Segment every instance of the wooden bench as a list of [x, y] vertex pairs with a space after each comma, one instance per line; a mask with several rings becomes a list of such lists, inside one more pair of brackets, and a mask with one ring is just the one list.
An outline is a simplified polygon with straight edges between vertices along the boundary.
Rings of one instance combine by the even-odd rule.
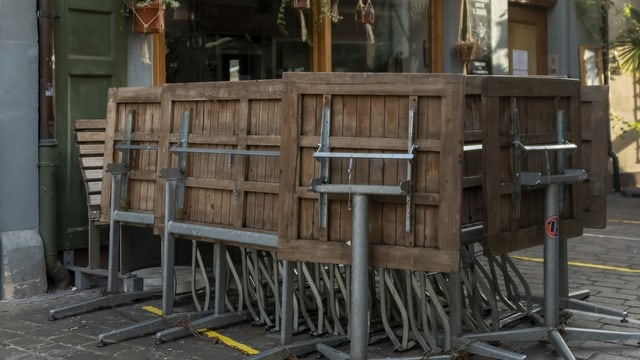
[[80, 267], [70, 266], [76, 273], [75, 284], [77, 288], [88, 288], [92, 286], [91, 279], [95, 276], [107, 277], [107, 270], [100, 267], [100, 233], [99, 226], [107, 223], [100, 221], [101, 210], [102, 182], [104, 174], [104, 163], [106, 119], [79, 119], [74, 121], [74, 134], [83, 182], [85, 191], [88, 214], [88, 258], [87, 267]]

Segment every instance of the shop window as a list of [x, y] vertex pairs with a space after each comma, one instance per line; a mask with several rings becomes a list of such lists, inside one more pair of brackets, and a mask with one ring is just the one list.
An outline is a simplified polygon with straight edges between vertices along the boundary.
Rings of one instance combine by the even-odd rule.
[[[431, 1], [427, 0], [375, 0], [370, 3], [374, 9], [374, 21], [369, 30], [366, 24], [356, 21], [356, 1], [339, 1], [339, 15], [343, 18], [332, 26], [332, 58], [333, 71], [362, 72], [432, 72], [430, 35]], [[362, 0], [363, 5], [368, 5], [367, 0]]]
[[[263, 79], [281, 78], [283, 72], [300, 71], [311, 71], [312, 40], [317, 33], [303, 41], [300, 36], [301, 29], [297, 10], [286, 8], [286, 34], [279, 29], [277, 21], [280, 0], [181, 0], [181, 6], [176, 10], [168, 9], [166, 16], [166, 29], [164, 42], [166, 82], [182, 82]], [[355, 20], [356, 1], [339, 1], [339, 21], [323, 28], [327, 33], [315, 39], [331, 39], [331, 48], [319, 46], [316, 50], [329, 52], [333, 71], [366, 72], [432, 72], [431, 55], [431, 30], [430, 23], [433, 0], [374, 0], [370, 2], [375, 12], [375, 18], [368, 31], [366, 25]], [[307, 10], [306, 15], [308, 32], [321, 31]]]
[[166, 16], [165, 50], [166, 54], [166, 82], [183, 82], [264, 79], [278, 78], [286, 71], [309, 71], [310, 46], [293, 35], [298, 30], [293, 16], [287, 28], [290, 37], [279, 30], [276, 22], [279, 0], [181, 0], [181, 7], [175, 10], [168, 9]]

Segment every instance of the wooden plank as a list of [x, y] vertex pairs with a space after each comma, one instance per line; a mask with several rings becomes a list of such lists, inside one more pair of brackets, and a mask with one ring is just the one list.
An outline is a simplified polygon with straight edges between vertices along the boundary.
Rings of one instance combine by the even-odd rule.
[[99, 206], [101, 202], [101, 195], [99, 194], [92, 194], [88, 196], [89, 200], [88, 204], [91, 206]]
[[92, 181], [87, 183], [88, 187], [88, 188], [91, 193], [100, 192], [102, 187], [102, 182], [100, 181]]
[[79, 155], [83, 156], [88, 155], [103, 155], [105, 151], [105, 147], [104, 144], [80, 144], [79, 147]]
[[75, 130], [99, 130], [104, 132], [106, 128], [106, 119], [78, 119], [73, 122]]
[[[289, 219], [296, 219], [299, 208], [298, 197], [296, 192], [299, 181], [299, 176], [296, 169], [299, 160], [300, 152], [296, 151], [281, 151], [280, 158], [281, 174], [279, 192], [279, 219], [287, 219], [287, 221], [280, 221], [278, 227], [278, 248], [290, 246], [297, 239], [298, 225], [295, 221], [289, 221]], [[280, 127], [281, 143], [281, 149], [298, 149], [298, 137], [300, 134], [300, 110], [298, 102], [298, 89], [296, 83], [288, 84], [283, 93], [282, 106], [282, 126]]]
[[582, 162], [589, 175], [589, 180], [584, 188], [585, 198], [583, 209], [583, 225], [588, 228], [606, 228], [607, 197], [608, 157], [607, 147], [609, 128], [609, 91], [608, 87], [584, 86], [581, 89], [581, 116], [583, 128], [582, 135]]
[[85, 168], [97, 167], [102, 169], [104, 162], [104, 157], [82, 157], [81, 160], [82, 167]]
[[98, 169], [100, 170], [84, 170], [85, 178], [86, 179], [90, 181], [91, 180], [98, 180], [103, 178], [102, 175], [103, 172], [102, 169]]
[[580, 83], [579, 79], [556, 78], [546, 77], [524, 77], [502, 76], [482, 77], [484, 83], [482, 87], [484, 96], [512, 97], [551, 97], [562, 96], [579, 97]]
[[94, 142], [104, 142], [105, 140], [105, 134], [103, 130], [101, 131], [77, 131], [76, 134], [76, 139], [79, 143]]
[[[440, 167], [438, 175], [440, 180], [439, 193], [444, 201], [458, 204], [458, 206], [446, 206], [442, 203], [438, 210], [438, 248], [442, 250], [459, 251], [459, 241], [453, 240], [460, 235], [460, 217], [461, 185], [462, 171], [461, 162], [462, 154], [463, 126], [461, 119], [463, 114], [464, 104], [463, 86], [453, 87], [443, 100], [442, 113], [439, 123], [441, 131], [440, 139], [448, 139], [442, 142], [443, 149], [440, 153]], [[438, 121], [433, 121], [432, 124], [438, 124]], [[454, 264], [456, 269], [458, 264]]]

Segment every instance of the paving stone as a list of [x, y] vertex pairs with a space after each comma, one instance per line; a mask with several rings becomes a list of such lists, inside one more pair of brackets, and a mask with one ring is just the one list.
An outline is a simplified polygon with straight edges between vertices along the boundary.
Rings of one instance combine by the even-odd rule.
[[20, 349], [29, 350], [34, 350], [41, 347], [48, 346], [54, 344], [54, 343], [46, 339], [37, 337], [29, 336], [22, 336], [17, 338], [6, 341], [6, 343], [12, 346]]

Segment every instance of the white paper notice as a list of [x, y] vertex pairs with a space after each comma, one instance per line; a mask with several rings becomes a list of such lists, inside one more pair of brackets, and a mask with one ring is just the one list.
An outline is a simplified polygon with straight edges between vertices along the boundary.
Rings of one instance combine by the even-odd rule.
[[512, 53], [513, 75], [518, 76], [528, 76], [528, 50], [519, 50], [513, 49]]

